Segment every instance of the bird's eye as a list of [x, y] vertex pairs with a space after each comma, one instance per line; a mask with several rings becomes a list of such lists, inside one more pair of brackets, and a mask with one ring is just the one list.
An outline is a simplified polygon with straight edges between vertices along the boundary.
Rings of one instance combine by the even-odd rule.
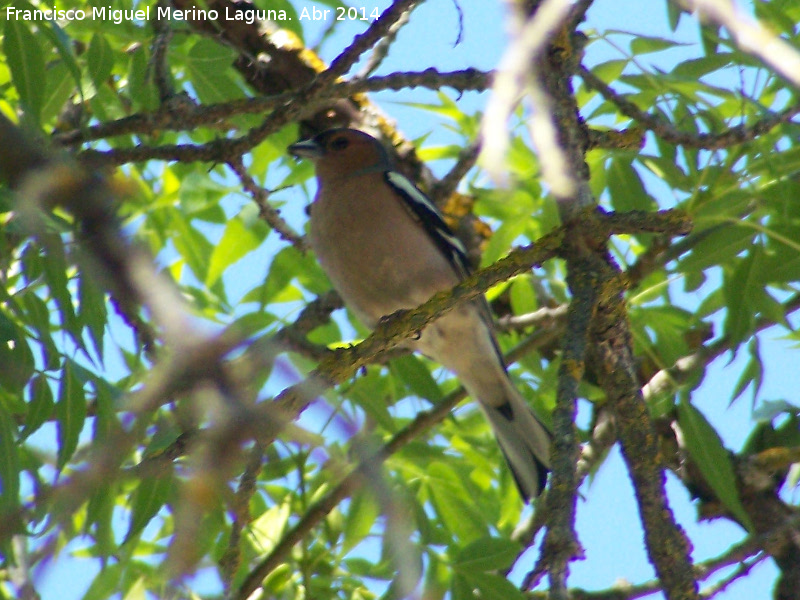
[[345, 149], [349, 146], [349, 141], [343, 137], [333, 139], [330, 144], [330, 148], [337, 151]]

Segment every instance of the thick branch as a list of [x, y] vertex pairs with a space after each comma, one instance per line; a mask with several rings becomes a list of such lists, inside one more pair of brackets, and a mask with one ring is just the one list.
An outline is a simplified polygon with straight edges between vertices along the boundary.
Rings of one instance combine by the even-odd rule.
[[690, 545], [682, 529], [676, 522], [670, 509], [665, 495], [663, 466], [660, 458], [657, 437], [637, 382], [632, 350], [632, 341], [624, 304], [612, 276], [606, 275], [600, 283], [603, 300], [599, 303], [591, 347], [592, 361], [614, 412], [624, 458], [631, 476], [643, 524], [648, 554], [668, 597], [672, 600], [697, 598], [697, 586], [691, 568]]

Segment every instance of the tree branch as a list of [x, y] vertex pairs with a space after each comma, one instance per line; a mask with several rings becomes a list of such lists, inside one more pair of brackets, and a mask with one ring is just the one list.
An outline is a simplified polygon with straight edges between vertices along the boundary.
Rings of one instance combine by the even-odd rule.
[[240, 158], [229, 160], [228, 165], [240, 180], [244, 189], [249, 192], [259, 209], [259, 216], [276, 231], [283, 240], [288, 242], [302, 252], [307, 250], [306, 244], [302, 237], [293, 230], [280, 215], [279, 211], [269, 203], [269, 193], [255, 182], [245, 168]]
[[750, 125], [742, 124], [730, 127], [719, 133], [690, 133], [681, 131], [658, 116], [650, 114], [638, 108], [635, 104], [616, 92], [587, 68], [581, 65], [579, 72], [586, 85], [597, 91], [607, 100], [612, 103], [626, 116], [667, 142], [692, 148], [714, 150], [727, 148], [753, 140], [781, 124], [789, 122], [800, 113], [800, 104], [796, 104], [778, 113], [767, 116]]
[[[169, 105], [154, 113], [141, 113], [80, 129], [54, 133], [51, 139], [56, 143], [64, 146], [124, 135], [153, 135], [161, 131], [191, 131], [201, 125], [219, 125], [222, 121], [237, 115], [264, 113], [294, 101], [297, 92], [292, 91], [275, 95], [255, 97], [199, 106], [184, 103], [177, 107]], [[333, 83], [315, 98], [318, 103], [369, 92], [421, 87], [438, 91], [443, 87], [450, 87], [460, 92], [473, 90], [480, 91], [489, 88], [493, 74], [470, 68], [457, 71], [443, 72], [430, 68], [420, 72], [397, 72], [381, 76], [374, 76], [366, 79], [356, 78], [349, 81]], [[234, 129], [235, 125], [230, 125], [228, 129]]]
[[737, 46], [743, 51], [754, 56], [781, 76], [796, 88], [800, 90], [800, 53], [790, 44], [776, 35], [758, 21], [747, 16], [729, 0], [682, 0], [689, 9], [698, 13], [701, 19], [706, 19], [723, 26], [728, 30]]

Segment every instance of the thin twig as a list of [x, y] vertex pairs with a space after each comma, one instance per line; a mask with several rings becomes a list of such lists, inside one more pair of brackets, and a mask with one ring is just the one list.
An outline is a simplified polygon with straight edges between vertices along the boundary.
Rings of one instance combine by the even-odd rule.
[[438, 205], [451, 195], [455, 190], [459, 183], [470, 169], [476, 164], [481, 148], [480, 140], [467, 145], [461, 150], [454, 166], [445, 176], [434, 185], [431, 191], [431, 199]]
[[244, 189], [250, 193], [259, 209], [259, 213], [262, 219], [276, 231], [282, 239], [288, 242], [302, 252], [307, 249], [304, 239], [293, 230], [281, 216], [278, 210], [269, 203], [269, 193], [254, 180], [247, 171], [241, 159], [236, 158], [228, 161], [228, 165], [240, 179]]
[[778, 113], [771, 114], [749, 125], [742, 124], [730, 127], [719, 133], [691, 133], [678, 130], [675, 126], [658, 116], [645, 112], [616, 91], [585, 67], [581, 65], [579, 72], [586, 85], [597, 91], [607, 100], [616, 106], [620, 112], [667, 142], [687, 147], [713, 150], [727, 148], [753, 140], [781, 124], [789, 122], [800, 113], [800, 102]]
[[376, 70], [387, 56], [390, 48], [400, 30], [404, 26], [408, 23], [410, 16], [410, 11], [402, 14], [400, 18], [392, 25], [384, 38], [376, 44], [369, 58], [362, 69], [358, 72], [358, 78], [366, 78]]

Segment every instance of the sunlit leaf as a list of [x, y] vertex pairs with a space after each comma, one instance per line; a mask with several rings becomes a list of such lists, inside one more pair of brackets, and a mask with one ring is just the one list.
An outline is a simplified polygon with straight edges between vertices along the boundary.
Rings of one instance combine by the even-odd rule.
[[227, 268], [258, 247], [264, 238], [252, 229], [246, 228], [240, 219], [234, 218], [229, 220], [221, 238], [212, 251], [205, 279], [206, 285], [210, 287], [220, 278]]
[[639, 175], [634, 168], [631, 160], [621, 157], [615, 157], [611, 162], [608, 168], [607, 178], [613, 206], [616, 210], [624, 211], [635, 210], [651, 210], [654, 206], [653, 200], [649, 195], [644, 186]]
[[158, 513], [172, 494], [173, 486], [173, 480], [168, 474], [163, 476], [147, 477], [143, 478], [137, 486], [131, 501], [131, 517], [129, 527], [123, 543], [127, 543], [140, 533]]
[[114, 54], [104, 35], [96, 33], [92, 36], [87, 53], [87, 60], [89, 68], [89, 73], [96, 87], [101, 87], [110, 75], [114, 65]]
[[479, 591], [480, 597], [489, 600], [524, 600], [527, 596], [523, 593], [505, 577], [499, 574], [494, 573], [476, 572], [471, 572], [463, 575], [466, 580], [472, 588]]
[[432, 402], [437, 402], [442, 398], [442, 393], [440, 388], [420, 358], [412, 355], [395, 358], [391, 363], [390, 367], [393, 373], [401, 379], [415, 394]]
[[657, 52], [676, 47], [676, 41], [664, 38], [645, 36], [636, 36], [631, 42], [631, 52], [636, 55], [646, 54], [648, 53]]
[[83, 429], [87, 412], [85, 393], [83, 386], [76, 376], [73, 363], [69, 360], [64, 363], [61, 375], [57, 400], [55, 407], [55, 412], [57, 421], [58, 455], [57, 467], [62, 470], [77, 448], [80, 434]]
[[31, 399], [29, 403], [22, 435], [26, 437], [39, 429], [39, 427], [53, 416], [55, 405], [51, 388], [45, 376], [41, 374], [37, 374], [31, 381], [30, 388]]
[[489, 537], [473, 541], [457, 553], [453, 561], [453, 565], [456, 570], [466, 575], [477, 572], [486, 572], [503, 570], [509, 568], [518, 557], [522, 548], [518, 543], [511, 540], [493, 537]]
[[187, 70], [193, 86], [201, 100], [208, 103], [225, 101], [240, 97], [244, 94], [230, 75], [229, 65], [233, 62], [235, 55], [232, 50], [207, 38], [200, 38], [192, 47], [187, 56]]
[[79, 303], [79, 319], [85, 324], [99, 360], [103, 363], [104, 351], [104, 342], [105, 326], [108, 319], [105, 296], [97, 284], [87, 273], [82, 273], [79, 279], [78, 291]]
[[741, 503], [736, 485], [736, 479], [729, 453], [723, 446], [719, 436], [700, 411], [684, 399], [678, 405], [678, 414], [686, 445], [690, 455], [711, 487], [723, 503], [744, 527], [752, 531], [752, 524]]
[[755, 404], [756, 399], [763, 383], [764, 367], [761, 357], [759, 347], [759, 339], [754, 337], [748, 344], [748, 352], [750, 357], [737, 382], [732, 393], [731, 403], [738, 399], [751, 384], [753, 385], [752, 394], [753, 404]]
[[725, 330], [735, 343], [744, 340], [752, 331], [757, 313], [768, 301], [768, 297], [763, 285], [763, 252], [760, 245], [755, 245], [745, 258], [739, 261], [732, 275], [725, 283], [725, 296], [727, 300], [727, 313], [725, 321]]
[[368, 488], [363, 488], [352, 497], [345, 519], [343, 531], [342, 553], [345, 554], [368, 535], [380, 513], [380, 508]]
[[0, 484], [1, 488], [0, 499], [0, 513], [10, 516], [19, 504], [20, 482], [20, 466], [16, 442], [17, 436], [17, 428], [12, 417], [0, 403]]
[[463, 542], [470, 542], [488, 534], [485, 521], [481, 518], [471, 495], [467, 490], [462, 480], [450, 466], [442, 462], [435, 462], [428, 467], [429, 487], [435, 507], [446, 527]]
[[3, 42], [3, 48], [13, 81], [27, 114], [37, 123], [42, 109], [45, 89], [41, 82], [46, 81], [45, 72], [45, 63], [41, 47], [29, 28], [29, 23], [23, 19], [5, 19]]
[[75, 91], [75, 81], [67, 66], [63, 62], [58, 62], [49, 66], [47, 70], [47, 84], [43, 101], [41, 114], [42, 122], [46, 123], [51, 119], [59, 114], [65, 108], [65, 104]]
[[751, 242], [755, 235], [754, 231], [746, 226], [741, 226], [736, 223], [725, 224], [711, 231], [706, 235], [700, 236], [700, 240], [693, 248], [690, 254], [681, 260], [681, 269], [688, 271], [702, 270], [711, 266], [729, 263], [734, 260], [739, 253], [750, 247]]

